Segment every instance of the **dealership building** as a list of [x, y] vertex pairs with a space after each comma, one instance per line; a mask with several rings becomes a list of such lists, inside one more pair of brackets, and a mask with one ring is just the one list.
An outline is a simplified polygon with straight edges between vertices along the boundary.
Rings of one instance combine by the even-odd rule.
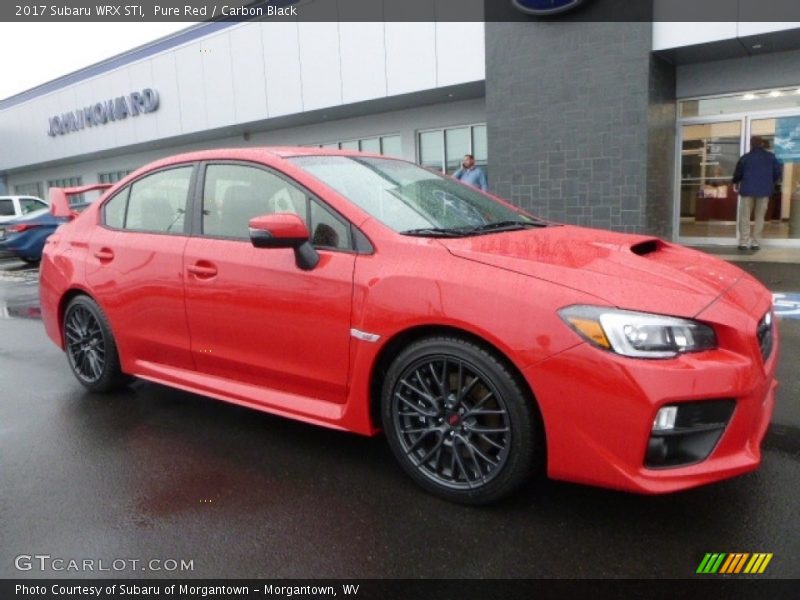
[[784, 163], [784, 180], [769, 203], [765, 245], [800, 247], [800, 104], [800, 23], [727, 22], [709, 23], [635, 22], [583, 22], [554, 19], [532, 19], [513, 22], [302, 22], [287, 20], [196, 25], [0, 102], [0, 193], [47, 196], [49, 187], [115, 181], [148, 162], [167, 155], [201, 148], [286, 145], [350, 148], [401, 157], [435, 169], [453, 173], [465, 153], [472, 153], [488, 175], [490, 191], [555, 221], [657, 235], [684, 243], [735, 243], [736, 195], [730, 185], [732, 172], [751, 135], [762, 135]]

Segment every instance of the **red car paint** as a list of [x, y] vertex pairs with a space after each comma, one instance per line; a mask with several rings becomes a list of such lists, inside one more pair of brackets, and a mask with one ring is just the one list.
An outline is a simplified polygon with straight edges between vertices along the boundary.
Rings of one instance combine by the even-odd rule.
[[[522, 373], [539, 405], [545, 429], [548, 473], [554, 478], [647, 493], [673, 492], [756, 469], [760, 461], [760, 445], [773, 411], [777, 349], [763, 362], [756, 338], [756, 323], [771, 308], [771, 295], [762, 285], [734, 266], [704, 254], [652, 238], [567, 226], [454, 239], [411, 237], [398, 234], [286, 159], [304, 154], [349, 156], [353, 153], [304, 148], [209, 150], [160, 160], [130, 175], [48, 240], [41, 268], [41, 312], [48, 336], [63, 349], [62, 312], [72, 294], [87, 293], [103, 308], [116, 338], [124, 372], [149, 380], [307, 422], [367, 435], [379, 433], [371, 396], [377, 361], [400, 335], [440, 327], [464, 332], [496, 348]], [[231, 160], [269, 166], [301, 184], [359, 229], [375, 248], [372, 254], [319, 250], [320, 262], [313, 270], [298, 269], [291, 249], [256, 249], [247, 241], [111, 230], [100, 224], [103, 202], [130, 182], [161, 167]], [[715, 329], [719, 348], [658, 361], [628, 358], [591, 346], [565, 324], [556, 311], [571, 305], [599, 305], [700, 320]], [[665, 404], [720, 398], [735, 398], [736, 409], [719, 443], [707, 459], [690, 466], [653, 470], [642, 464], [655, 413]], [[351, 329], [380, 336], [374, 343], [351, 335]]]

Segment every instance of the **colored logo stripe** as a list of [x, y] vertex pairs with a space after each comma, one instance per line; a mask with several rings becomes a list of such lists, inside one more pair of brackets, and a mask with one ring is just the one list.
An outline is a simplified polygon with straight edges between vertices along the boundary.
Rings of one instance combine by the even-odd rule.
[[773, 553], [706, 553], [696, 571], [699, 574], [737, 574], [741, 573], [752, 574], [760, 574], [765, 572], [767, 566], [773, 557]]
[[736, 553], [728, 555], [728, 558], [720, 569], [720, 573], [727, 574], [739, 573], [744, 566], [745, 562], [750, 555], [747, 553]]
[[725, 553], [707, 553], [696, 572], [706, 574], [712, 574], [716, 573], [726, 555]]
[[746, 573], [764, 573], [767, 566], [773, 557], [773, 553], [761, 553], [757, 554], [754, 554], [744, 571]]

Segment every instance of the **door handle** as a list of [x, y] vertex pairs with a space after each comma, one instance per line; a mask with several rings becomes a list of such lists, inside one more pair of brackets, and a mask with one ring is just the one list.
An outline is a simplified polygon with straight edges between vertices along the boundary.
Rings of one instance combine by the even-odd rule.
[[217, 268], [213, 264], [203, 261], [187, 267], [188, 272], [200, 278], [211, 278], [217, 275]]
[[114, 259], [114, 254], [112, 250], [108, 248], [104, 247], [94, 252], [94, 256], [101, 262], [109, 262]]

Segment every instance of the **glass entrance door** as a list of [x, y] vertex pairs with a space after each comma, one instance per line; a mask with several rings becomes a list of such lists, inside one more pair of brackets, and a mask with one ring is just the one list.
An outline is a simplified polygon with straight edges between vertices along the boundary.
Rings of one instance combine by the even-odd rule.
[[682, 126], [682, 135], [680, 165], [680, 237], [693, 238], [735, 238], [735, 227], [738, 198], [730, 183], [736, 163], [740, 155], [744, 124], [742, 119], [722, 122], [687, 124]]
[[731, 180], [735, 166], [740, 156], [750, 150], [750, 136], [759, 135], [766, 141], [766, 146], [783, 164], [782, 180], [778, 185], [768, 205], [763, 239], [769, 244], [779, 246], [800, 247], [800, 111], [783, 109], [755, 114], [742, 114], [726, 118], [722, 116], [688, 119], [679, 125], [680, 147], [677, 202], [679, 211], [678, 236], [682, 242], [692, 244], [715, 243], [735, 245], [737, 241], [736, 230], [738, 195], [732, 188]]
[[781, 182], [777, 185], [768, 205], [765, 221], [764, 238], [776, 240], [800, 240], [800, 115], [769, 118], [748, 119], [747, 150], [751, 136], [760, 135], [765, 141], [765, 147], [774, 153], [783, 164], [783, 174]]

